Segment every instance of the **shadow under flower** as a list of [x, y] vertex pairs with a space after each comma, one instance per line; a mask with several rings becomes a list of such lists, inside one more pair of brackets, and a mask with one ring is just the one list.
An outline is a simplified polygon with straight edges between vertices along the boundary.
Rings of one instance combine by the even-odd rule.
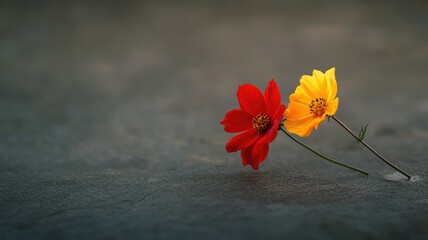
[[[293, 175], [275, 172], [264, 171], [262, 172], [247, 172], [225, 173], [221, 174], [217, 173], [210, 173], [196, 174], [182, 178], [183, 185], [188, 187], [184, 190], [195, 196], [206, 196], [228, 201], [240, 200], [264, 204], [283, 203], [309, 205], [336, 202], [352, 198], [356, 189], [351, 188], [346, 182], [352, 181], [353, 177], [346, 176], [347, 180], [338, 176], [326, 178], [322, 176], [310, 175]], [[357, 176], [360, 181], [361, 177]]]

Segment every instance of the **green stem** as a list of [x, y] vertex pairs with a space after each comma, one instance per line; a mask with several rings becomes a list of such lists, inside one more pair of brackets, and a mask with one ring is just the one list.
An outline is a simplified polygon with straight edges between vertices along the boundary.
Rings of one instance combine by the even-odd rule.
[[333, 163], [347, 168], [361, 173], [367, 175], [368, 175], [368, 172], [365, 171], [340, 162], [334, 160], [318, 152], [308, 146], [295, 138], [285, 130], [281, 124], [279, 129], [283, 132], [289, 137], [296, 142], [302, 146], [318, 156], [328, 161]]
[[387, 164], [405, 176], [410, 180], [411, 178], [411, 176], [407, 173], [400, 169], [396, 166], [387, 160], [377, 152], [365, 142], [361, 139], [356, 136], [346, 125], [337, 118], [335, 116], [331, 116], [334, 120], [346, 130], [356, 139], [360, 142], [368, 149], [373, 153], [379, 158]]

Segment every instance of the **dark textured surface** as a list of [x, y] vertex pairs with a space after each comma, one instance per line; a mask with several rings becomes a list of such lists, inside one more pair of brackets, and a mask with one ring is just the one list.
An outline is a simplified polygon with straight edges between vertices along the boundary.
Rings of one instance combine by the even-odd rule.
[[[427, 2], [423, 1], [358, 1], [281, 3], [230, 3], [226, 1], [206, 1], [173, 3], [147, 2], [139, 3], [31, 2], [1, 1], [0, 6], [1, 28], [0, 51], [0, 239], [169, 239], [173, 238], [218, 239], [428, 239], [428, 165], [427, 161], [428, 135], [428, 82], [426, 71], [428, 60]], [[230, 137], [218, 123], [227, 111], [237, 106], [235, 94], [238, 84], [251, 83], [263, 88], [273, 76], [277, 79], [285, 103], [302, 74], [310, 74], [313, 68], [325, 70], [332, 66], [337, 67], [340, 103], [338, 115], [354, 129], [369, 121], [367, 141], [387, 157], [419, 179], [411, 182], [400, 180], [389, 167], [378, 160], [332, 122], [326, 122], [305, 142], [342, 161], [369, 170], [370, 176], [366, 177], [328, 163], [307, 152], [281, 134], [271, 146], [269, 156], [257, 172], [241, 166], [239, 154], [227, 154], [223, 146]]]

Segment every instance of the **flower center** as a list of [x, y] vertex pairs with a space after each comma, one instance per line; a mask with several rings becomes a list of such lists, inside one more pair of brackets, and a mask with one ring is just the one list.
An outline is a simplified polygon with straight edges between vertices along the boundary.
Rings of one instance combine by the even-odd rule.
[[270, 126], [271, 125], [269, 116], [268, 115], [264, 113], [260, 113], [252, 119], [252, 122], [254, 130], [259, 134], [262, 134], [266, 132], [266, 131]]
[[327, 103], [326, 99], [322, 98], [317, 98], [314, 100], [312, 100], [309, 106], [310, 110], [310, 112], [319, 117], [323, 115], [324, 114], [327, 107]]

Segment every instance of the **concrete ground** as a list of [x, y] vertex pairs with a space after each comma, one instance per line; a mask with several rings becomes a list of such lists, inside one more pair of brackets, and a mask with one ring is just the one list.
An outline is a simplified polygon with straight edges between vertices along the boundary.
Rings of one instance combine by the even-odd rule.
[[[131, 2], [55, 1], [43, 3], [36, 1], [1, 1], [0, 10], [0, 239], [363, 239], [428, 239], [428, 99], [427, 95], [428, 31], [427, 1], [317, 1], [275, 2], [186, 1], [174, 2], [149, 1]], [[235, 96], [237, 85], [250, 82], [263, 89], [271, 78], [276, 78], [286, 105], [301, 75], [311, 73], [314, 68], [324, 70], [336, 66], [340, 103], [337, 115], [356, 132], [364, 123], [370, 123], [365, 140], [394, 163], [415, 176], [413, 181], [404, 181], [395, 171], [373, 156], [332, 121], [323, 123], [305, 142], [324, 153], [344, 162], [368, 170], [371, 175], [365, 176], [331, 164], [306, 151], [281, 133], [271, 145], [268, 157], [257, 172], [242, 166], [239, 154], [226, 154], [225, 144], [232, 135], [225, 133], [219, 123], [226, 111], [238, 106]]]

